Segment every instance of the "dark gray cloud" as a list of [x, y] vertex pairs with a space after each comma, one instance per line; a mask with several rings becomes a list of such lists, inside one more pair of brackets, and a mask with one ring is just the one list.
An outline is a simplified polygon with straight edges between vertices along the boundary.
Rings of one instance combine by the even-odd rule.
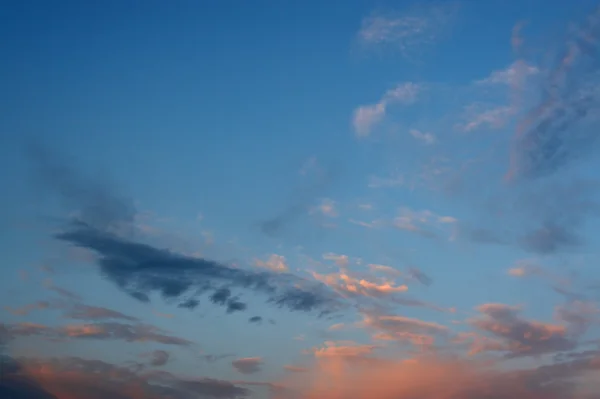
[[[181, 297], [193, 289], [213, 290], [211, 297], [213, 303], [226, 306], [230, 312], [244, 309], [246, 305], [233, 298], [229, 287], [233, 286], [266, 294], [269, 302], [291, 310], [304, 311], [320, 310], [322, 312], [332, 311], [338, 305], [332, 293], [324, 286], [307, 282], [291, 275], [263, 271], [259, 272], [226, 266], [214, 261], [180, 255], [142, 243], [134, 242], [111, 233], [101, 231], [83, 223], [77, 221], [63, 232], [56, 235], [58, 239], [92, 250], [98, 255], [98, 263], [103, 276], [134, 297], [145, 301], [151, 292], [158, 292], [165, 298], [173, 299]], [[298, 288], [294, 283], [305, 283], [306, 288]]]
[[239, 372], [243, 374], [253, 374], [257, 373], [261, 371], [261, 367], [263, 363], [262, 359], [259, 357], [254, 357], [252, 358], [242, 358], [232, 361], [232, 366]]
[[561, 250], [575, 247], [581, 244], [581, 240], [576, 232], [564, 225], [560, 225], [550, 221], [538, 228], [525, 234], [520, 241], [523, 248], [529, 251], [542, 254], [546, 254], [555, 253]]
[[585, 242], [579, 232], [585, 223], [599, 214], [600, 208], [595, 198], [599, 192], [600, 184], [595, 181], [573, 179], [566, 182], [550, 182], [543, 184], [532, 185], [524, 191], [514, 203], [513, 210], [517, 216], [529, 221], [529, 230], [519, 237], [517, 241], [523, 248], [531, 252], [542, 254], [549, 254], [577, 248]]
[[0, 378], [0, 398], [15, 399], [58, 399], [57, 396], [53, 395], [45, 390], [38, 382], [23, 373], [20, 364], [12, 358], [4, 355], [0, 355], [0, 363], [2, 368]]
[[227, 313], [232, 313], [238, 311], [242, 311], [246, 309], [247, 305], [236, 298], [231, 296], [231, 291], [227, 288], [222, 287], [216, 290], [210, 297], [211, 302], [223, 306], [227, 307]]
[[192, 310], [199, 306], [200, 303], [198, 299], [194, 298], [189, 298], [191, 299], [188, 299], [178, 305], [179, 308], [183, 308]]
[[19, 387], [23, 393], [33, 392], [39, 396], [1, 396], [4, 398], [53, 399], [59, 396], [90, 399], [133, 399], [137, 398], [154, 399], [166, 398], [183, 399], [209, 398], [214, 399], [239, 399], [248, 397], [251, 393], [249, 389], [238, 386], [228, 381], [206, 378], [185, 379], [168, 372], [155, 370], [148, 371], [116, 365], [98, 360], [91, 360], [74, 357], [44, 359], [30, 358], [20, 358], [15, 360], [17, 365], [0, 382], [0, 393], [16, 391], [14, 381], [29, 381], [29, 390]]
[[157, 367], [164, 366], [168, 362], [170, 357], [169, 353], [163, 350], [156, 350], [149, 354], [150, 355], [150, 359], [149, 364], [152, 366]]
[[32, 323], [0, 324], [0, 339], [5, 342], [21, 337], [32, 336], [37, 336], [44, 337], [53, 341], [60, 341], [68, 339], [123, 340], [129, 342], [146, 342], [150, 341], [167, 345], [187, 346], [193, 343], [188, 340], [170, 335], [158, 328], [147, 324], [126, 324], [114, 322], [107, 322], [103, 323], [96, 323], [74, 324], [56, 328]]
[[[304, 280], [289, 274], [274, 273], [267, 271], [260, 272], [231, 267], [213, 260], [184, 256], [133, 240], [135, 213], [131, 201], [114, 194], [113, 185], [99, 182], [99, 179], [84, 177], [76, 167], [71, 166], [40, 146], [32, 145], [29, 150], [37, 181], [42, 182], [41, 186], [55, 194], [68, 206], [69, 212], [74, 208], [78, 210], [71, 220], [55, 238], [95, 253], [102, 276], [136, 299], [149, 303], [151, 293], [156, 292], [166, 299], [175, 300], [192, 291], [197, 292], [213, 291], [213, 302], [226, 307], [228, 313], [244, 310], [247, 306], [229, 291], [226, 300], [221, 300], [225, 292], [234, 288], [247, 290], [266, 295], [268, 302], [280, 307], [296, 311], [318, 311], [322, 314], [336, 309], [338, 305], [333, 294], [325, 286]], [[194, 305], [189, 296], [185, 305]], [[196, 306], [183, 306], [191, 309]]]
[[578, 158], [588, 155], [594, 147], [598, 136], [596, 128], [585, 123], [589, 112], [598, 108], [598, 85], [597, 74], [600, 70], [600, 59], [598, 49], [598, 40], [600, 36], [600, 9], [598, 9], [577, 29], [573, 29], [563, 49], [557, 54], [555, 64], [551, 65], [543, 83], [541, 101], [521, 121], [512, 147], [510, 179], [535, 179], [553, 174]]
[[428, 286], [432, 284], [433, 282], [432, 278], [427, 275], [422, 271], [419, 269], [415, 267], [410, 267], [408, 271], [408, 273], [410, 277], [415, 279], [421, 283], [422, 284]]
[[478, 307], [484, 316], [471, 320], [472, 325], [501, 339], [504, 343], [500, 349], [504, 350], [507, 357], [531, 356], [572, 350], [576, 348], [577, 344], [574, 336], [569, 336], [568, 331], [561, 326], [551, 325], [523, 319], [518, 314], [520, 309], [500, 304], [489, 304]]
[[261, 324], [263, 319], [262, 318], [261, 316], [254, 316], [248, 319], [249, 324], [250, 323], [252, 323]]

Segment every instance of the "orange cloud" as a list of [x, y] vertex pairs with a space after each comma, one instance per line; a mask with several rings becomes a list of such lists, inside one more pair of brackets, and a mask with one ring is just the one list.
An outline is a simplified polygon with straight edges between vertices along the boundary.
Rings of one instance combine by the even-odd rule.
[[256, 260], [255, 262], [256, 266], [268, 269], [277, 272], [285, 272], [290, 271], [285, 257], [277, 254], [272, 254], [266, 261]]
[[379, 297], [396, 293], [408, 291], [408, 287], [404, 284], [396, 286], [395, 282], [381, 279], [379, 283], [352, 277], [344, 271], [339, 273], [321, 274], [314, 272], [312, 274], [315, 279], [330, 287], [344, 297], [353, 296]]
[[[29, 358], [11, 362], [16, 366], [4, 374], [0, 382], [0, 394], [7, 392], [22, 397], [34, 397], [42, 399], [104, 399], [108, 398], [137, 399], [161, 399], [165, 398], [178, 399], [201, 397], [228, 399], [244, 398], [250, 395], [250, 391], [227, 381], [205, 378], [181, 378], [165, 371], [145, 371], [136, 367], [123, 367], [97, 360], [90, 360], [73, 357], [42, 359]], [[28, 396], [33, 392], [36, 396]]]
[[484, 398], [497, 399], [591, 399], [595, 397], [577, 393], [569, 382], [588, 373], [600, 370], [600, 356], [596, 354], [568, 362], [551, 364], [532, 369], [504, 371], [487, 362], [457, 358], [428, 357], [393, 361], [373, 358], [368, 362], [355, 362], [341, 356], [330, 356], [319, 360], [311, 370], [305, 373], [289, 375], [282, 384], [295, 394], [282, 393], [274, 398], [279, 399], [442, 399], [480, 399]]
[[359, 345], [352, 341], [326, 341], [322, 347], [315, 347], [308, 351], [309, 353], [313, 353], [315, 357], [319, 358], [330, 357], [360, 357], [373, 353], [371, 352], [378, 347], [374, 345]]
[[576, 344], [572, 337], [568, 337], [566, 326], [526, 320], [518, 316], [520, 309], [517, 307], [493, 303], [480, 306], [476, 309], [484, 315], [473, 319], [469, 322], [481, 331], [491, 334], [505, 343], [508, 349], [507, 356], [512, 357], [528, 355], [535, 355], [570, 350], [575, 348]]

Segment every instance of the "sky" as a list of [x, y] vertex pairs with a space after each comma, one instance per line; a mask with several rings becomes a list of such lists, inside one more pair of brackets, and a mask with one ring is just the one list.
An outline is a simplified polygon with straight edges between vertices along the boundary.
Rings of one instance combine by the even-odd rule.
[[76, 1], [6, 0], [0, 14], [0, 180], [3, 190], [0, 199], [0, 396], [22, 399], [519, 399], [600, 399], [600, 230], [600, 140], [600, 3], [596, 1], [295, 1]]

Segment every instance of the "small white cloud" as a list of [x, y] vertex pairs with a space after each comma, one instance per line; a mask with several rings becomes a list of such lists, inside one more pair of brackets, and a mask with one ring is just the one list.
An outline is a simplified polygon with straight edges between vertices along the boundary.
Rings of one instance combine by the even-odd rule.
[[367, 228], [374, 228], [379, 227], [382, 225], [381, 221], [376, 220], [371, 222], [367, 222], [354, 219], [349, 219], [348, 221], [351, 223]]
[[317, 158], [315, 156], [311, 156], [313, 157], [308, 158], [302, 165], [299, 171], [299, 174], [304, 176], [305, 175], [306, 175], [312, 171], [314, 171], [318, 166]]
[[312, 209], [312, 213], [319, 213], [327, 217], [333, 218], [338, 216], [338, 212], [336, 208], [336, 202], [330, 199], [323, 199], [320, 204], [316, 207]]
[[430, 145], [436, 143], [437, 139], [436, 138], [432, 133], [426, 132], [421, 132], [420, 130], [414, 129], [409, 129], [409, 134], [417, 140], [423, 143], [423, 144]]
[[441, 216], [437, 218], [440, 223], [456, 223], [458, 220], [456, 218], [449, 216]]
[[507, 273], [511, 276], [516, 277], [524, 277], [534, 275], [541, 275], [544, 273], [542, 268], [536, 261], [527, 259], [517, 260], [513, 266], [513, 267], [509, 269]]
[[378, 48], [385, 47], [391, 50], [397, 51], [405, 57], [409, 57], [416, 51], [420, 51], [427, 45], [433, 44], [440, 36], [451, 20], [455, 9], [449, 5], [445, 6], [415, 7], [400, 13], [375, 13], [363, 19], [358, 35], [358, 42], [365, 48]]
[[503, 84], [513, 86], [521, 86], [528, 77], [538, 74], [540, 71], [537, 67], [530, 65], [521, 60], [517, 60], [506, 68], [502, 70], [493, 71], [488, 77], [478, 81], [475, 83], [482, 85]]
[[369, 264], [368, 266], [371, 271], [377, 273], [377, 272], [385, 274], [392, 276], [398, 276], [402, 274], [399, 270], [396, 269], [386, 265], [374, 264]]
[[515, 110], [512, 106], [500, 106], [484, 109], [479, 104], [469, 105], [466, 109], [467, 121], [463, 124], [458, 126], [460, 130], [467, 132], [471, 132], [481, 128], [488, 127], [486, 128], [496, 129], [503, 128], [514, 114]]
[[373, 127], [382, 121], [385, 114], [386, 103], [378, 103], [373, 105], [366, 105], [358, 107], [354, 112], [353, 119], [353, 125], [356, 132], [357, 136], [362, 137], [368, 136], [370, 134]]
[[411, 82], [407, 82], [399, 85], [387, 91], [382, 97], [378, 103], [360, 106], [354, 111], [353, 118], [353, 125], [357, 136], [362, 137], [369, 136], [373, 128], [382, 121], [385, 116], [388, 106], [395, 103], [406, 105], [412, 104], [416, 101], [421, 88], [418, 84]]

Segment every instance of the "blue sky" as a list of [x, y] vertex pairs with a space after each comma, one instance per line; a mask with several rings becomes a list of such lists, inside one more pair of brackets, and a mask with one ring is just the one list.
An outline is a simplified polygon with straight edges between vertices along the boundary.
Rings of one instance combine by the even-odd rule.
[[[47, 2], [8, 2], [0, 18], [2, 62], [0, 66], [0, 177], [3, 183], [0, 249], [4, 256], [0, 282], [1, 336], [7, 355], [52, 398], [66, 399], [75, 395], [136, 397], [293, 398], [437, 398], [434, 388], [451, 376], [455, 398], [469, 399], [492, 388], [500, 398], [593, 398], [600, 388], [593, 381], [599, 365], [600, 274], [597, 270], [598, 148], [598, 3], [585, 0], [572, 3], [536, 1], [481, 2], [337, 1], [321, 2], [163, 1]], [[116, 382], [112, 369], [129, 376]], [[135, 396], [130, 389], [133, 383], [144, 385]], [[412, 381], [398, 389], [395, 380]], [[374, 380], [381, 389], [368, 390]]]

